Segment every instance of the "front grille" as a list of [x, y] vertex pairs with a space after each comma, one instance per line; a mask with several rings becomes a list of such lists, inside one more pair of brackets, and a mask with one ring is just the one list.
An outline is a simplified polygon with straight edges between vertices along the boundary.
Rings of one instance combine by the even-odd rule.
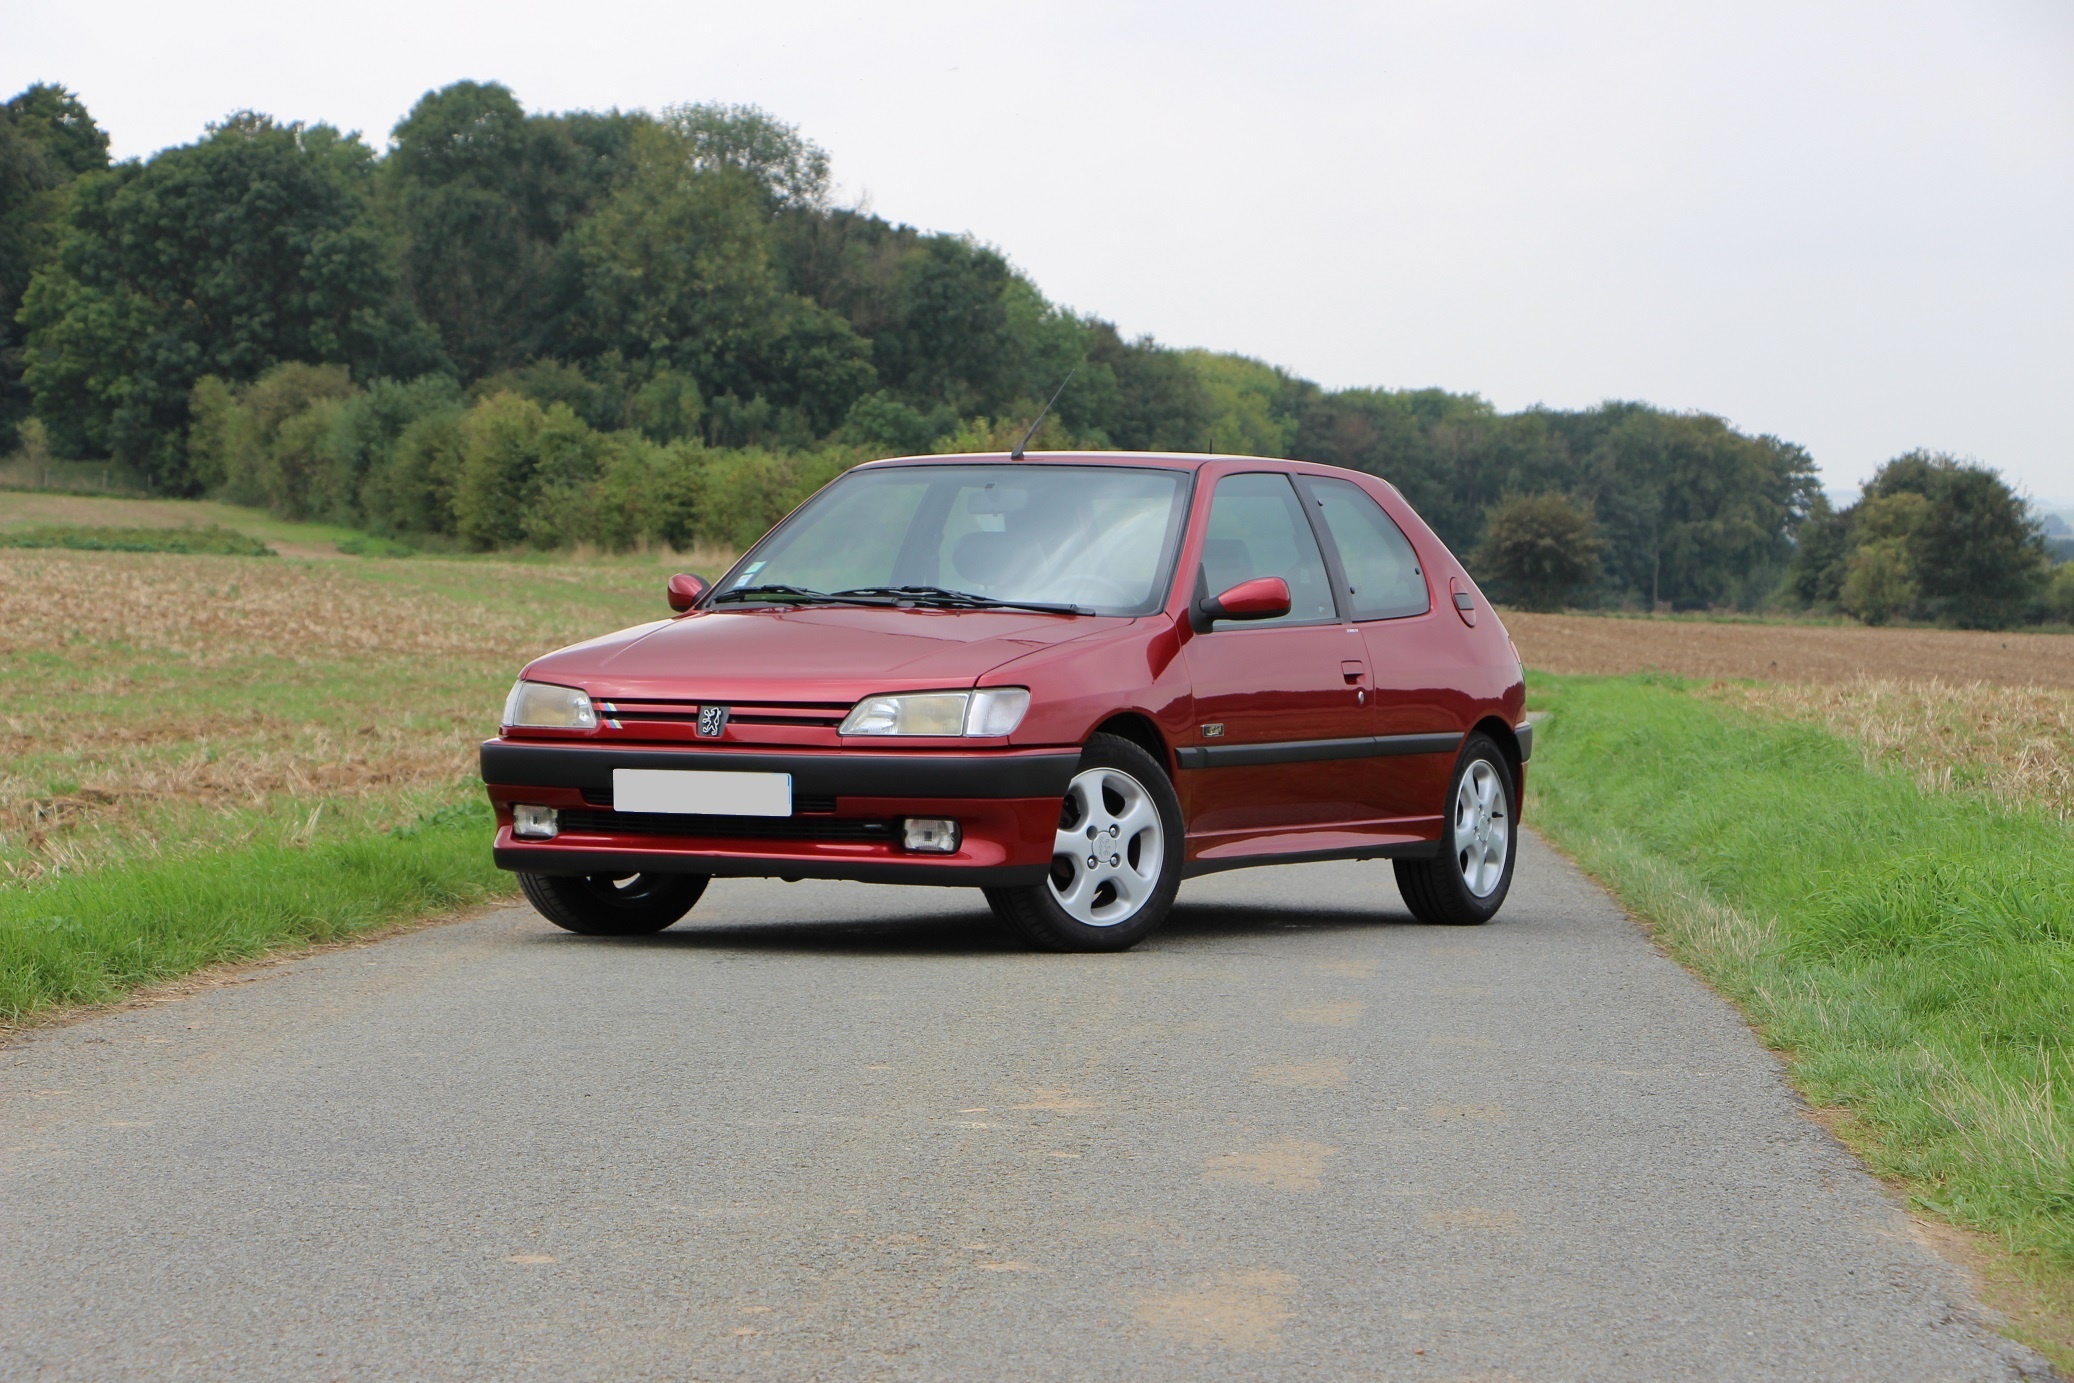
[[818, 817], [758, 817], [576, 810], [564, 809], [557, 815], [562, 832], [713, 838], [844, 841], [889, 841], [899, 838], [894, 820]]
[[[835, 729], [853, 709], [851, 703], [763, 702], [765, 703], [730, 703], [730, 721], [734, 724], [809, 727]], [[598, 711], [604, 717], [624, 723], [673, 723], [696, 724], [702, 702], [655, 700], [612, 700], [598, 702]]]
[[[833, 814], [837, 808], [835, 795], [795, 794], [793, 798], [794, 815]], [[614, 802], [613, 791], [610, 787], [598, 788], [588, 788], [581, 789], [581, 795], [587, 804], [610, 811]], [[692, 819], [673, 815], [670, 819]], [[694, 819], [704, 820], [709, 818], [699, 817]]]

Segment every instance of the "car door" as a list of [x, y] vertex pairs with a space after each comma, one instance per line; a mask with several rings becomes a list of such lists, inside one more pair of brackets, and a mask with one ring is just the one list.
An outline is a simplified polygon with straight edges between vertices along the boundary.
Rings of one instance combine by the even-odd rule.
[[1380, 808], [1369, 788], [1367, 745], [1374, 732], [1370, 722], [1367, 655], [1357, 629], [1341, 622], [1323, 552], [1289, 477], [1281, 472], [1225, 475], [1212, 494], [1198, 580], [1198, 595], [1216, 595], [1245, 580], [1274, 575], [1286, 580], [1293, 600], [1290, 614], [1273, 620], [1215, 622], [1188, 642], [1184, 655], [1193, 687], [1196, 738], [1178, 757], [1187, 767], [1190, 831], [1193, 837], [1292, 831], [1373, 819]]
[[1450, 642], [1435, 631], [1431, 588], [1414, 546], [1375, 498], [1353, 481], [1307, 475], [1298, 482], [1309, 496], [1329, 539], [1327, 555], [1335, 567], [1341, 603], [1365, 645], [1373, 692], [1371, 733], [1377, 736], [1377, 757], [1371, 761], [1372, 789], [1386, 818], [1431, 818], [1439, 812], [1459, 741], [1459, 722], [1448, 704]]

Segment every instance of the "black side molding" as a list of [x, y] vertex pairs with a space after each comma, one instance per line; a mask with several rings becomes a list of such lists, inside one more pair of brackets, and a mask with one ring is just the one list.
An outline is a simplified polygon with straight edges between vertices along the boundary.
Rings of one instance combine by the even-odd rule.
[[1185, 769], [1252, 766], [1327, 760], [1455, 752], [1464, 737], [1458, 732], [1435, 733], [1189, 747], [1175, 750], [1178, 764]]
[[1534, 728], [1533, 722], [1524, 722], [1513, 728], [1519, 749], [1519, 756], [1522, 763], [1527, 762], [1531, 757]]
[[1428, 859], [1438, 855], [1440, 847], [1438, 841], [1412, 841], [1332, 849], [1206, 860], [1198, 859], [1184, 863], [1182, 872], [1184, 880], [1224, 871], [1256, 867], [1301, 863], [1390, 859]]
[[526, 787], [566, 787], [609, 792], [614, 768], [775, 772], [792, 774], [795, 795], [997, 799], [1063, 796], [1079, 762], [1077, 750], [1058, 753], [933, 754], [866, 752], [819, 754], [721, 751], [700, 749], [652, 750], [599, 746], [524, 743], [494, 740], [481, 745], [481, 776], [486, 784]]

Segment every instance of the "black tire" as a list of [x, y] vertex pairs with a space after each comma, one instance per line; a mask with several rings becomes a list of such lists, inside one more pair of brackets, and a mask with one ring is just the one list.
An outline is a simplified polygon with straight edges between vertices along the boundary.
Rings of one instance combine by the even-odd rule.
[[706, 875], [643, 873], [624, 876], [607, 875], [567, 876], [520, 873], [517, 877], [527, 898], [546, 919], [569, 931], [593, 936], [627, 936], [654, 933], [673, 925], [691, 910], [709, 883]]
[[[1483, 924], [1498, 912], [1508, 894], [1517, 854], [1518, 810], [1516, 780], [1509, 761], [1489, 736], [1474, 732], [1465, 740], [1443, 804], [1443, 821], [1439, 852], [1431, 859], [1394, 861], [1396, 881], [1406, 905], [1417, 919], [1428, 924], [1466, 926]], [[1476, 810], [1465, 811], [1464, 782], [1471, 783], [1469, 798], [1479, 797], [1478, 785], [1491, 784], [1500, 813], [1480, 821]], [[1487, 853], [1478, 854], [1491, 841], [1490, 826], [1502, 826], [1503, 859], [1493, 872]], [[1471, 887], [1470, 875], [1488, 878], [1494, 871], [1496, 877], [1482, 893]]]
[[[1064, 952], [1110, 952], [1128, 949], [1152, 934], [1165, 919], [1179, 886], [1184, 840], [1179, 799], [1162, 765], [1142, 748], [1118, 736], [1098, 732], [1087, 744], [1061, 809], [1060, 833], [1076, 832], [1074, 853], [1055, 856], [1052, 877], [1034, 886], [985, 889], [990, 906], [1036, 949]], [[1090, 832], [1099, 832], [1094, 820], [1108, 820], [1117, 830], [1088, 837], [1098, 867], [1084, 869], [1077, 834], [1085, 820]], [[1102, 794], [1093, 817], [1082, 810], [1092, 792]], [[1156, 836], [1146, 822], [1143, 808], [1148, 808], [1157, 822]], [[1113, 848], [1105, 854], [1092, 842], [1106, 838]], [[1159, 851], [1156, 862], [1146, 856], [1151, 849]]]

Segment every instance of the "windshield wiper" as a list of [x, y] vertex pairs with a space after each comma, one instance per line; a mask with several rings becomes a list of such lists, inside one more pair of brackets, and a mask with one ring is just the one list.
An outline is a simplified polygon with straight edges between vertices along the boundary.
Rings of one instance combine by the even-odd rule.
[[825, 603], [884, 607], [893, 601], [869, 591], [852, 591], [828, 593], [786, 584], [760, 584], [727, 590], [711, 597], [709, 604], [754, 600], [769, 600], [774, 602], [787, 599], [802, 603]]
[[896, 587], [871, 587], [851, 588], [835, 594], [842, 596], [891, 598], [916, 604], [944, 608], [1013, 609], [1055, 614], [1090, 615], [1096, 613], [1089, 608], [1073, 604], [1002, 600], [970, 592], [959, 591], [930, 585], [905, 585]]

